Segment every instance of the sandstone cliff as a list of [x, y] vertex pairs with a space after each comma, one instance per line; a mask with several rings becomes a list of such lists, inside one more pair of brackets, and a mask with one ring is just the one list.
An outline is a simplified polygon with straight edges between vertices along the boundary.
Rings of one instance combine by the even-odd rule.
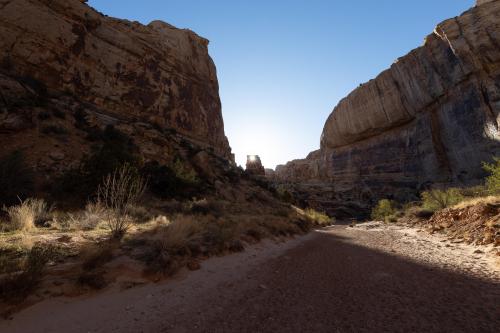
[[173, 142], [187, 142], [208, 149], [225, 159], [231, 159], [230, 147], [224, 132], [215, 66], [208, 54], [208, 41], [189, 30], [182, 30], [160, 21], [152, 22], [146, 26], [139, 23], [107, 17], [78, 0], [0, 0], [0, 139], [2, 143], [0, 157], [14, 150], [24, 150], [37, 171], [60, 171], [76, 163], [90, 148], [93, 140], [88, 140], [90, 130], [101, 129], [110, 124], [132, 138], [146, 160], [168, 160], [173, 154]]
[[[294, 183], [303, 190], [305, 198], [320, 197], [327, 201], [325, 208], [334, 212], [334, 208], [345, 203], [366, 206], [383, 197], [409, 201], [423, 188], [445, 184], [465, 185], [477, 183], [484, 176], [480, 163], [500, 154], [500, 1], [484, 2], [458, 17], [446, 21], [438, 25], [433, 33], [426, 38], [424, 45], [398, 60], [387, 70], [374, 79], [356, 89], [336, 106], [326, 122], [321, 138], [321, 150], [310, 155], [305, 160], [293, 161], [277, 168], [275, 177], [283, 182]], [[315, 187], [313, 193], [308, 193], [308, 189]], [[320, 193], [329, 193], [326, 198]]]

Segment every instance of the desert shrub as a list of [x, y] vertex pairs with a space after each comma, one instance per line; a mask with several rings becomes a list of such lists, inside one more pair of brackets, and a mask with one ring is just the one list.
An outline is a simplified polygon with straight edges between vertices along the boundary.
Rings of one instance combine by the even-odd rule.
[[229, 249], [230, 245], [235, 238], [238, 230], [236, 221], [229, 219], [225, 219], [218, 218], [205, 221], [203, 237], [204, 243], [210, 248], [212, 252], [219, 253]]
[[18, 201], [18, 197], [24, 198], [32, 194], [34, 182], [34, 175], [33, 170], [26, 165], [23, 152], [15, 151], [1, 159], [0, 160], [0, 204], [10, 205]]
[[371, 214], [371, 218], [374, 220], [385, 220], [396, 213], [395, 202], [387, 199], [383, 199], [378, 202], [378, 204], [372, 209]]
[[173, 164], [167, 165], [161, 165], [157, 162], [150, 162], [143, 168], [142, 172], [149, 180], [149, 190], [156, 196], [163, 198], [189, 198], [195, 195], [200, 195], [203, 191], [201, 183], [193, 170], [189, 171], [189, 168], [183, 166], [178, 158]]
[[276, 189], [276, 194], [279, 199], [285, 202], [289, 203], [293, 203], [294, 199], [293, 195], [291, 194], [289, 190], [282, 186], [278, 186]]
[[484, 196], [490, 193], [486, 185], [477, 185], [475, 186], [462, 188], [460, 189], [460, 193], [466, 198], [475, 198]]
[[49, 209], [45, 201], [41, 199], [37, 199], [29, 198], [17, 205], [9, 207], [3, 207], [4, 211], [8, 214], [9, 218], [9, 223], [7, 224], [5, 229], [10, 230], [16, 230], [29, 231], [33, 229], [37, 224], [41, 224], [47, 217], [49, 213]]
[[404, 207], [403, 206], [404, 215], [411, 218], [412, 217], [420, 218], [424, 219], [429, 218], [435, 213], [433, 211], [424, 208], [414, 204], [411, 204]]
[[180, 215], [175, 217], [171, 223], [165, 228], [160, 233], [160, 239], [162, 245], [165, 249], [169, 249], [175, 251], [181, 250], [191, 241], [195, 238], [200, 238], [200, 233], [203, 229], [203, 226], [195, 217], [187, 215]]
[[488, 163], [484, 163], [483, 166], [486, 171], [490, 174], [486, 179], [486, 186], [490, 194], [495, 194], [500, 193], [500, 158], [496, 157], [494, 157], [494, 162], [490, 164]]
[[86, 231], [93, 230], [103, 221], [106, 219], [106, 209], [98, 202], [88, 202], [84, 210], [76, 213], [66, 213], [62, 216], [58, 216], [54, 218], [56, 227], [62, 230], [82, 230]]
[[311, 208], [309, 208], [305, 210], [306, 217], [307, 216], [314, 224], [319, 225], [327, 225], [331, 224], [334, 220], [327, 215], [323, 213], [317, 211]]
[[50, 113], [45, 111], [42, 111], [38, 113], [37, 118], [41, 121], [43, 121], [51, 118], [51, 114]]
[[41, 244], [35, 244], [28, 253], [21, 267], [21, 271], [19, 272], [8, 274], [0, 280], [0, 298], [11, 300], [13, 299], [20, 300], [24, 299], [38, 284], [43, 274], [43, 271], [47, 263], [56, 256], [56, 251], [54, 247]]
[[154, 216], [151, 212], [150, 210], [143, 206], [139, 205], [130, 205], [127, 209], [127, 213], [135, 223], [145, 223], [149, 221], [154, 218]]
[[83, 250], [81, 254], [82, 260], [82, 267], [85, 271], [89, 271], [98, 268], [108, 262], [112, 260], [113, 256], [113, 250], [117, 248], [116, 243], [110, 243], [106, 242], [108, 243], [104, 243], [91, 246]]
[[223, 211], [223, 207], [222, 203], [217, 201], [205, 199], [196, 199], [189, 203], [188, 207], [191, 213], [195, 214], [199, 214], [206, 215], [211, 214], [215, 216], [221, 216]]
[[437, 189], [426, 191], [421, 194], [422, 202], [422, 207], [426, 209], [434, 212], [438, 210], [446, 208], [457, 204], [464, 199], [459, 189], [455, 188], [450, 188], [445, 190], [439, 190]]
[[123, 165], [127, 164], [135, 168], [140, 169], [142, 163], [136, 153], [136, 148], [130, 138], [111, 126], [107, 126], [104, 131], [99, 131], [99, 140], [102, 141], [102, 145], [94, 146], [91, 154], [83, 158], [79, 166], [69, 170], [56, 181], [52, 191], [53, 195], [60, 200], [67, 201], [69, 196], [77, 202], [84, 202], [92, 196], [101, 182], [105, 178]]
[[180, 262], [182, 257], [193, 254], [196, 250], [190, 250], [197, 247], [201, 240], [203, 227], [201, 223], [192, 216], [179, 215], [174, 218], [172, 222], [158, 230], [156, 237], [150, 245], [149, 250], [140, 258], [146, 262], [148, 270], [156, 273], [160, 272], [164, 274], [172, 274], [178, 269], [181, 264]]
[[60, 119], [64, 119], [66, 118], [66, 114], [62, 111], [58, 109], [52, 109], [52, 114], [56, 117]]
[[105, 278], [104, 276], [104, 272], [100, 270], [94, 270], [90, 271], [83, 271], [78, 277], [77, 282], [79, 285], [89, 287], [93, 289], [101, 289], [105, 287], [108, 283]]
[[173, 163], [171, 167], [176, 177], [188, 184], [195, 184], [199, 182], [199, 180], [197, 174], [194, 169], [186, 165], [180, 158], [176, 158]]
[[106, 208], [107, 218], [108, 225], [114, 238], [119, 238], [123, 236], [129, 227], [131, 222], [128, 212], [131, 206], [136, 205], [144, 193], [146, 186], [146, 181], [139, 173], [137, 169], [127, 164], [125, 164], [106, 177], [102, 183], [98, 188], [97, 200], [102, 206]]
[[52, 134], [57, 135], [64, 135], [68, 134], [68, 131], [63, 127], [56, 125], [48, 125], [42, 127], [41, 130], [42, 133], [48, 135]]

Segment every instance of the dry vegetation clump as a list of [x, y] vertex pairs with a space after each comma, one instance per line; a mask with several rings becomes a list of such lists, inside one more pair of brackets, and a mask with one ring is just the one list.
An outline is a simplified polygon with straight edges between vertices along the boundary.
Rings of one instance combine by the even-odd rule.
[[107, 222], [112, 234], [112, 238], [121, 238], [126, 232], [132, 224], [132, 220], [128, 213], [132, 206], [136, 205], [144, 193], [147, 183], [145, 179], [139, 174], [138, 170], [128, 164], [125, 164], [106, 177], [103, 182], [98, 188], [98, 202], [106, 208], [107, 218]]
[[84, 210], [71, 213], [54, 214], [53, 221], [53, 226], [58, 229], [64, 231], [90, 231], [95, 229], [104, 221], [106, 221], [107, 214], [106, 213], [106, 209], [99, 203], [94, 203], [90, 202], [86, 205]]
[[82, 251], [80, 256], [82, 261], [81, 269], [82, 269], [77, 281], [79, 285], [89, 287], [93, 289], [103, 289], [107, 284], [105, 277], [105, 270], [101, 267], [113, 259], [113, 252], [121, 245], [116, 241], [106, 241], [99, 244], [91, 244], [86, 246]]
[[8, 214], [8, 222], [2, 224], [2, 230], [7, 231], [30, 231], [34, 229], [36, 225], [41, 224], [47, 220], [50, 210], [44, 200], [30, 198], [23, 201], [18, 205], [7, 207], [4, 206], [3, 210]]

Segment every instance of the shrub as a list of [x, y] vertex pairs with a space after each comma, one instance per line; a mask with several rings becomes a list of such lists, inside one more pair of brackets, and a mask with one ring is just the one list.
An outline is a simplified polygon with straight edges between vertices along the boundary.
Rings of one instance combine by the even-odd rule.
[[135, 223], [145, 223], [153, 219], [155, 217], [154, 216], [149, 209], [143, 206], [137, 205], [130, 205], [127, 209], [127, 214], [132, 218]]
[[180, 264], [179, 261], [180, 257], [190, 254], [192, 254], [191, 247], [194, 247], [193, 244], [199, 244], [202, 236], [203, 224], [196, 220], [191, 216], [179, 215], [170, 223], [166, 227], [162, 227], [158, 233], [156, 238], [152, 243], [149, 251], [145, 253], [142, 258], [146, 263], [150, 271], [157, 272], [161, 272], [165, 274], [172, 274], [177, 270]]
[[236, 238], [237, 229], [237, 225], [235, 221], [231, 219], [223, 219], [219, 218], [217, 219], [213, 218], [205, 221], [203, 236], [204, 243], [215, 253], [220, 253], [224, 251], [230, 247], [230, 243]]
[[330, 225], [334, 220], [327, 215], [323, 213], [317, 211], [313, 209], [310, 208], [305, 210], [306, 215], [314, 224], [323, 226], [328, 225]]
[[176, 177], [188, 184], [197, 184], [199, 181], [197, 174], [191, 167], [186, 166], [186, 164], [182, 162], [182, 160], [178, 158], [176, 158], [171, 167]]
[[0, 160], [0, 204], [10, 205], [14, 204], [18, 199], [18, 197], [24, 198], [32, 194], [33, 190], [34, 178], [33, 170], [26, 165], [23, 153], [19, 151], [15, 151], [1, 159]]
[[36, 224], [40, 221], [44, 220], [48, 214], [49, 210], [45, 201], [41, 199], [35, 199], [29, 198], [18, 205], [9, 207], [3, 207], [4, 211], [8, 214], [10, 222], [6, 229], [9, 230], [16, 230], [29, 231], [34, 228]]
[[438, 210], [446, 208], [457, 204], [463, 200], [463, 197], [459, 189], [455, 188], [448, 188], [450, 189], [443, 190], [433, 189], [435, 190], [426, 191], [421, 194], [423, 204], [423, 208], [434, 212]]
[[89, 202], [86, 206], [84, 210], [75, 214], [71, 213], [66, 213], [66, 215], [59, 218], [55, 218], [56, 223], [60, 229], [65, 230], [94, 230], [98, 226], [100, 222], [104, 221], [106, 217], [106, 211], [104, 207], [98, 202], [97, 203]]
[[92, 248], [85, 249], [82, 253], [83, 260], [82, 264], [82, 268], [86, 271], [94, 270], [94, 269], [98, 268], [103, 265], [112, 260], [113, 256], [113, 250], [117, 247], [115, 243], [106, 243], [100, 244]]
[[84, 202], [92, 196], [103, 180], [105, 178], [123, 165], [128, 164], [133, 167], [139, 169], [140, 167], [140, 160], [136, 154], [136, 148], [133, 144], [131, 139], [110, 125], [103, 131], [99, 131], [99, 140], [103, 141], [102, 145], [94, 147], [92, 153], [88, 156], [83, 158], [79, 166], [66, 172], [63, 176], [58, 179], [52, 191], [56, 198], [67, 201], [69, 196], [77, 203]]
[[485, 163], [484, 162], [483, 167], [486, 171], [490, 173], [490, 174], [486, 179], [486, 185], [489, 192], [493, 194], [500, 193], [500, 158], [496, 157], [494, 157], [494, 163], [490, 164], [489, 163]]
[[107, 176], [98, 188], [98, 202], [106, 208], [108, 225], [111, 231], [113, 238], [118, 238], [122, 237], [129, 227], [131, 222], [127, 213], [132, 205], [136, 205], [144, 193], [146, 186], [146, 181], [143, 177], [139, 175], [138, 170], [128, 164], [125, 164]]
[[48, 135], [52, 134], [57, 135], [64, 135], [68, 134], [68, 131], [64, 127], [56, 125], [48, 125], [42, 127], [41, 130], [42, 133]]
[[181, 249], [194, 238], [199, 236], [202, 229], [202, 224], [192, 216], [179, 215], [166, 227], [160, 235], [160, 239], [164, 247], [173, 250], [177, 250]]
[[378, 202], [378, 204], [372, 209], [371, 214], [371, 218], [374, 220], [385, 220], [391, 216], [393, 216], [396, 212], [395, 206], [396, 206], [395, 202], [387, 199], [383, 199]]
[[215, 216], [221, 216], [223, 211], [223, 207], [222, 203], [217, 201], [204, 199], [197, 200], [195, 199], [190, 203], [188, 209], [189, 207], [190, 212], [194, 214], [199, 214], [206, 215], [211, 214]]
[[157, 162], [150, 162], [143, 168], [142, 172], [149, 180], [149, 188], [153, 194], [161, 198], [190, 198], [195, 195], [199, 195], [203, 192], [200, 181], [193, 170], [183, 166], [178, 158], [175, 162], [169, 165], [161, 165]]
[[294, 199], [293, 195], [290, 192], [290, 191], [283, 186], [278, 186], [276, 189], [276, 194], [279, 199], [285, 202], [289, 203], [293, 203]]

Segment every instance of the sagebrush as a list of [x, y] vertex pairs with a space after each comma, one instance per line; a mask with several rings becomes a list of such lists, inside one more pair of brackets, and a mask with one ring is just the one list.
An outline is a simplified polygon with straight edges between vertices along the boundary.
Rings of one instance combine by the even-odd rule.
[[460, 189], [454, 188], [448, 188], [450, 189], [443, 190], [435, 189], [423, 192], [421, 195], [423, 208], [431, 211], [435, 211], [443, 209], [457, 204], [463, 200], [464, 198], [461, 193]]

